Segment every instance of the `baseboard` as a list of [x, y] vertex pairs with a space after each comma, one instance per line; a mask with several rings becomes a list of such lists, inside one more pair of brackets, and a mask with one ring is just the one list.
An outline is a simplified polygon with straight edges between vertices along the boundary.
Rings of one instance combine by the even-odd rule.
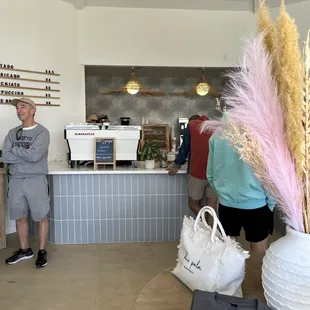
[[7, 236], [9, 234], [15, 233], [16, 232], [16, 228], [14, 227], [10, 227], [12, 228], [7, 228], [6, 231]]

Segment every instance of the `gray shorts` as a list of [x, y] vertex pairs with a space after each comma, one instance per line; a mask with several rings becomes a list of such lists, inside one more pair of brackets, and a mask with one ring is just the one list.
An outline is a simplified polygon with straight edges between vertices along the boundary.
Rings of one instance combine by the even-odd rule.
[[48, 193], [48, 182], [46, 176], [38, 176], [30, 178], [11, 178], [9, 183], [8, 200], [8, 204], [10, 215], [11, 220], [16, 220], [28, 216], [29, 208], [31, 212], [32, 219], [37, 222], [45, 219], [50, 209], [50, 199]]

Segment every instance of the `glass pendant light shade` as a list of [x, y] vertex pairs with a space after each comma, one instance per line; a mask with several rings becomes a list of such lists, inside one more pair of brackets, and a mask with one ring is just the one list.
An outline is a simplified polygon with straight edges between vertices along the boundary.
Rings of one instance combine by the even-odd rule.
[[196, 88], [196, 91], [198, 95], [203, 96], [207, 95], [210, 89], [210, 88], [209, 84], [205, 82], [202, 82], [198, 84]]
[[139, 84], [135, 81], [131, 80], [126, 84], [126, 88], [128, 93], [133, 95], [138, 93], [140, 89]]
[[136, 78], [135, 74], [134, 67], [132, 67], [132, 70], [130, 78], [125, 86], [126, 89], [129, 94], [134, 95], [138, 93], [140, 89], [140, 86]]

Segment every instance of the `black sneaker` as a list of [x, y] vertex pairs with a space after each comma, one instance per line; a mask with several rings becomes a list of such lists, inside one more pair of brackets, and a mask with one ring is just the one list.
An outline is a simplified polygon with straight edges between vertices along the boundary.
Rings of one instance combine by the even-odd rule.
[[27, 260], [33, 258], [34, 254], [31, 248], [30, 247], [26, 250], [24, 250], [20, 249], [14, 252], [13, 255], [5, 260], [5, 263], [10, 265], [13, 264], [19, 263], [20, 261]]
[[37, 259], [35, 264], [36, 268], [40, 268], [44, 267], [48, 264], [47, 259], [47, 254], [46, 250], [39, 250]]

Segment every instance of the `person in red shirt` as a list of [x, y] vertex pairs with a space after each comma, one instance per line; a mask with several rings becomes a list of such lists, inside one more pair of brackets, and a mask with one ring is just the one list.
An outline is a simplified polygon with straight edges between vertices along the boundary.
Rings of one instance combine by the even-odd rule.
[[[189, 188], [188, 192], [189, 200], [189, 205], [193, 212], [197, 215], [201, 208], [201, 202], [203, 198], [207, 197], [207, 205], [212, 207], [217, 211], [217, 195], [211, 187], [207, 179], [206, 175], [209, 152], [209, 141], [212, 133], [200, 133], [200, 126], [202, 122], [208, 120], [208, 116], [200, 116], [199, 118], [192, 119], [189, 123], [186, 129], [188, 134], [184, 133], [184, 140], [181, 154], [176, 159], [174, 167], [170, 168], [168, 174], [171, 175], [175, 175], [185, 161], [188, 155], [190, 156], [188, 172], [189, 178]], [[189, 141], [185, 141], [185, 136], [186, 136]], [[207, 222], [212, 223], [212, 220]]]

